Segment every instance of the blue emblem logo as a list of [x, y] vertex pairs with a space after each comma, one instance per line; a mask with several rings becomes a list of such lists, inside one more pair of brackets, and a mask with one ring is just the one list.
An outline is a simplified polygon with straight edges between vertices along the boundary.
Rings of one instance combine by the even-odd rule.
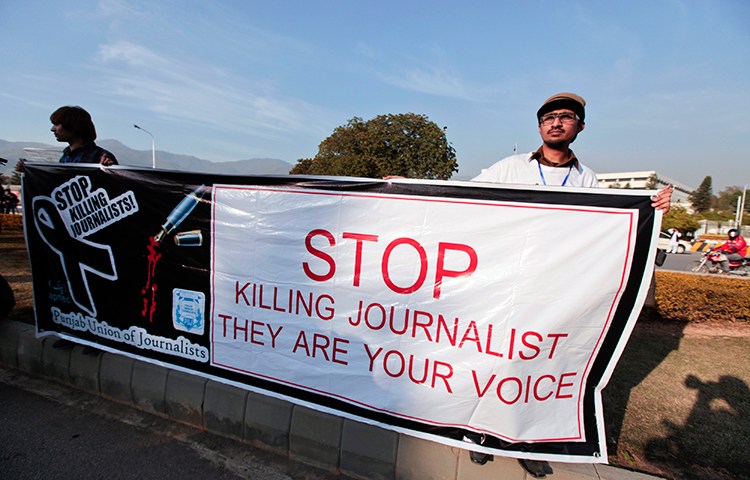
[[172, 306], [173, 324], [175, 329], [189, 333], [201, 335], [204, 333], [205, 319], [204, 313], [205, 301], [205, 296], [203, 292], [192, 291], [174, 288], [173, 293]]

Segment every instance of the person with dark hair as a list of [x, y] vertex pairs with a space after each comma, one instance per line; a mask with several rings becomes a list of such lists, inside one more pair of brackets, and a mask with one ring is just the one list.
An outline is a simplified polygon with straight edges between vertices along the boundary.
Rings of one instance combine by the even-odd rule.
[[[589, 168], [583, 165], [569, 147], [585, 127], [585, 99], [574, 93], [563, 92], [554, 95], [547, 99], [537, 111], [536, 115], [539, 133], [543, 143], [535, 152], [514, 155], [504, 158], [481, 172], [473, 181], [551, 186], [598, 187], [598, 180], [595, 173]], [[673, 187], [670, 185], [658, 191], [651, 205], [665, 213], [669, 211]]]
[[[49, 117], [52, 124], [51, 130], [57, 141], [68, 143], [59, 161], [61, 163], [98, 163], [106, 166], [117, 165], [118, 161], [112, 153], [94, 144], [97, 137], [95, 126], [89, 113], [79, 106], [63, 106], [54, 111]], [[24, 171], [25, 160], [21, 159], [16, 165], [16, 171], [20, 172]]]
[[[569, 147], [585, 127], [585, 99], [574, 93], [563, 92], [554, 95], [547, 99], [535, 113], [542, 145], [534, 152], [513, 155], [502, 159], [481, 172], [472, 181], [531, 185], [598, 188], [598, 180], [594, 171], [582, 164]], [[543, 478], [554, 472], [548, 462], [539, 460], [519, 459], [520, 466], [534, 478]], [[664, 213], [669, 212], [673, 187], [670, 185], [658, 191], [652, 199], [652, 206]], [[471, 459], [474, 463], [483, 464], [490, 460], [491, 455], [471, 451]], [[481, 443], [482, 436], [471, 434], [466, 436], [469, 442]]]
[[[549, 186], [577, 187], [594, 188], [598, 187], [598, 180], [594, 171], [582, 164], [569, 147], [585, 128], [586, 102], [582, 97], [574, 93], [562, 92], [549, 97], [536, 112], [537, 123], [542, 145], [534, 152], [513, 155], [502, 159], [481, 172], [471, 181], [498, 183]], [[520, 466], [534, 478], [543, 478], [554, 472], [547, 461], [519, 459]], [[670, 210], [673, 187], [669, 184], [651, 197], [652, 202], [651, 206], [665, 214]], [[483, 465], [492, 459], [492, 455], [471, 451], [470, 456], [472, 462]], [[476, 433], [469, 433], [464, 436], [464, 441], [477, 444], [483, 444], [486, 436]], [[385, 180], [403, 178], [399, 176], [386, 176]]]
[[118, 163], [114, 155], [110, 152], [100, 147], [95, 144], [96, 130], [90, 115], [87, 111], [78, 106], [62, 106], [50, 115], [50, 120], [52, 124], [51, 130], [58, 142], [65, 142], [69, 144], [63, 152], [60, 163], [99, 163], [106, 166], [114, 165]]
[[19, 199], [12, 191], [8, 186], [4, 192], [2, 197], [2, 209], [0, 209], [0, 212], [8, 214], [17, 214], [17, 207], [19, 203]]
[[6, 190], [0, 187], [0, 213], [10, 213], [10, 203], [9, 190]]
[[[78, 106], [63, 106], [54, 111], [49, 117], [52, 124], [51, 130], [57, 141], [68, 143], [60, 159], [60, 163], [98, 163], [105, 166], [118, 165], [116, 157], [110, 152], [96, 145], [95, 140], [97, 136], [95, 127], [89, 112]], [[59, 339], [53, 344], [53, 348], [62, 349], [71, 349], [75, 344], [65, 339]], [[85, 355], [97, 355], [101, 352], [94, 347], [87, 346], [82, 350]]]

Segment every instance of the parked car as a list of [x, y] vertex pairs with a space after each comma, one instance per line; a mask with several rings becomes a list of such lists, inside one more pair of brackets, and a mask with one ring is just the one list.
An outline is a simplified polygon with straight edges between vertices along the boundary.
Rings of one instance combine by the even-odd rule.
[[[661, 249], [667, 250], [671, 238], [671, 234], [665, 232], [661, 232], [659, 238], [657, 247]], [[691, 245], [689, 242], [679, 239], [678, 240], [677, 253], [682, 254], [691, 249]]]

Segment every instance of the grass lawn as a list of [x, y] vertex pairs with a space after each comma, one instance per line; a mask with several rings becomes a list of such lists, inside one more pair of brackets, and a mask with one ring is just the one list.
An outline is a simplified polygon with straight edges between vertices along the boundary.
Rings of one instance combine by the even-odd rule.
[[[750, 479], [750, 327], [731, 323], [731, 319], [718, 318], [708, 324], [696, 325], [640, 321], [635, 330], [607, 388], [603, 392], [607, 435], [610, 453], [610, 463], [674, 479], [703, 479], [707, 480]], [[10, 315], [11, 319], [33, 323], [31, 278], [22, 231], [5, 231], [0, 234], [0, 272], [14, 288], [17, 305]], [[657, 281], [657, 301], [660, 295]]]
[[746, 479], [750, 478], [750, 373], [750, 336], [745, 329], [725, 331], [720, 326], [695, 332], [687, 325], [664, 329], [644, 323], [636, 328], [608, 386], [603, 392], [604, 406], [611, 463], [676, 479]]

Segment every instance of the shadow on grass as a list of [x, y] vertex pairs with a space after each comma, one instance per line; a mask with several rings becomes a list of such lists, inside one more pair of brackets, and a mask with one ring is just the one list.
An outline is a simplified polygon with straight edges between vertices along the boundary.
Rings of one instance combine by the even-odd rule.
[[[744, 381], [736, 377], [727, 375], [721, 376], [718, 381], [704, 381], [693, 375], [688, 375], [684, 382], [687, 387], [697, 392], [697, 398], [689, 415], [682, 426], [669, 421], [662, 421], [670, 433], [664, 438], [651, 439], [646, 446], [645, 454], [649, 461], [668, 465], [681, 458], [691, 459], [691, 464], [682, 466], [682, 473], [688, 478], [750, 478], [750, 464], [747, 460], [747, 441], [750, 434], [750, 389]], [[744, 440], [736, 438], [738, 434], [745, 436]]]
[[610, 382], [603, 392], [603, 399], [608, 446], [614, 463], [676, 479], [726, 480], [731, 479], [750, 479], [750, 453], [746, 445], [750, 431], [750, 389], [742, 369], [746, 361], [746, 347], [720, 336], [701, 339], [686, 339], [684, 333], [687, 323], [663, 322], [654, 311], [644, 310], [623, 353]]
[[618, 363], [610, 382], [603, 392], [603, 399], [607, 433], [608, 449], [612, 455], [616, 455], [620, 436], [631, 390], [641, 383], [673, 351], [679, 348], [685, 324], [674, 323], [665, 327], [665, 334], [657, 335], [650, 335], [647, 330], [659, 321], [657, 311], [646, 307], [642, 313]]

